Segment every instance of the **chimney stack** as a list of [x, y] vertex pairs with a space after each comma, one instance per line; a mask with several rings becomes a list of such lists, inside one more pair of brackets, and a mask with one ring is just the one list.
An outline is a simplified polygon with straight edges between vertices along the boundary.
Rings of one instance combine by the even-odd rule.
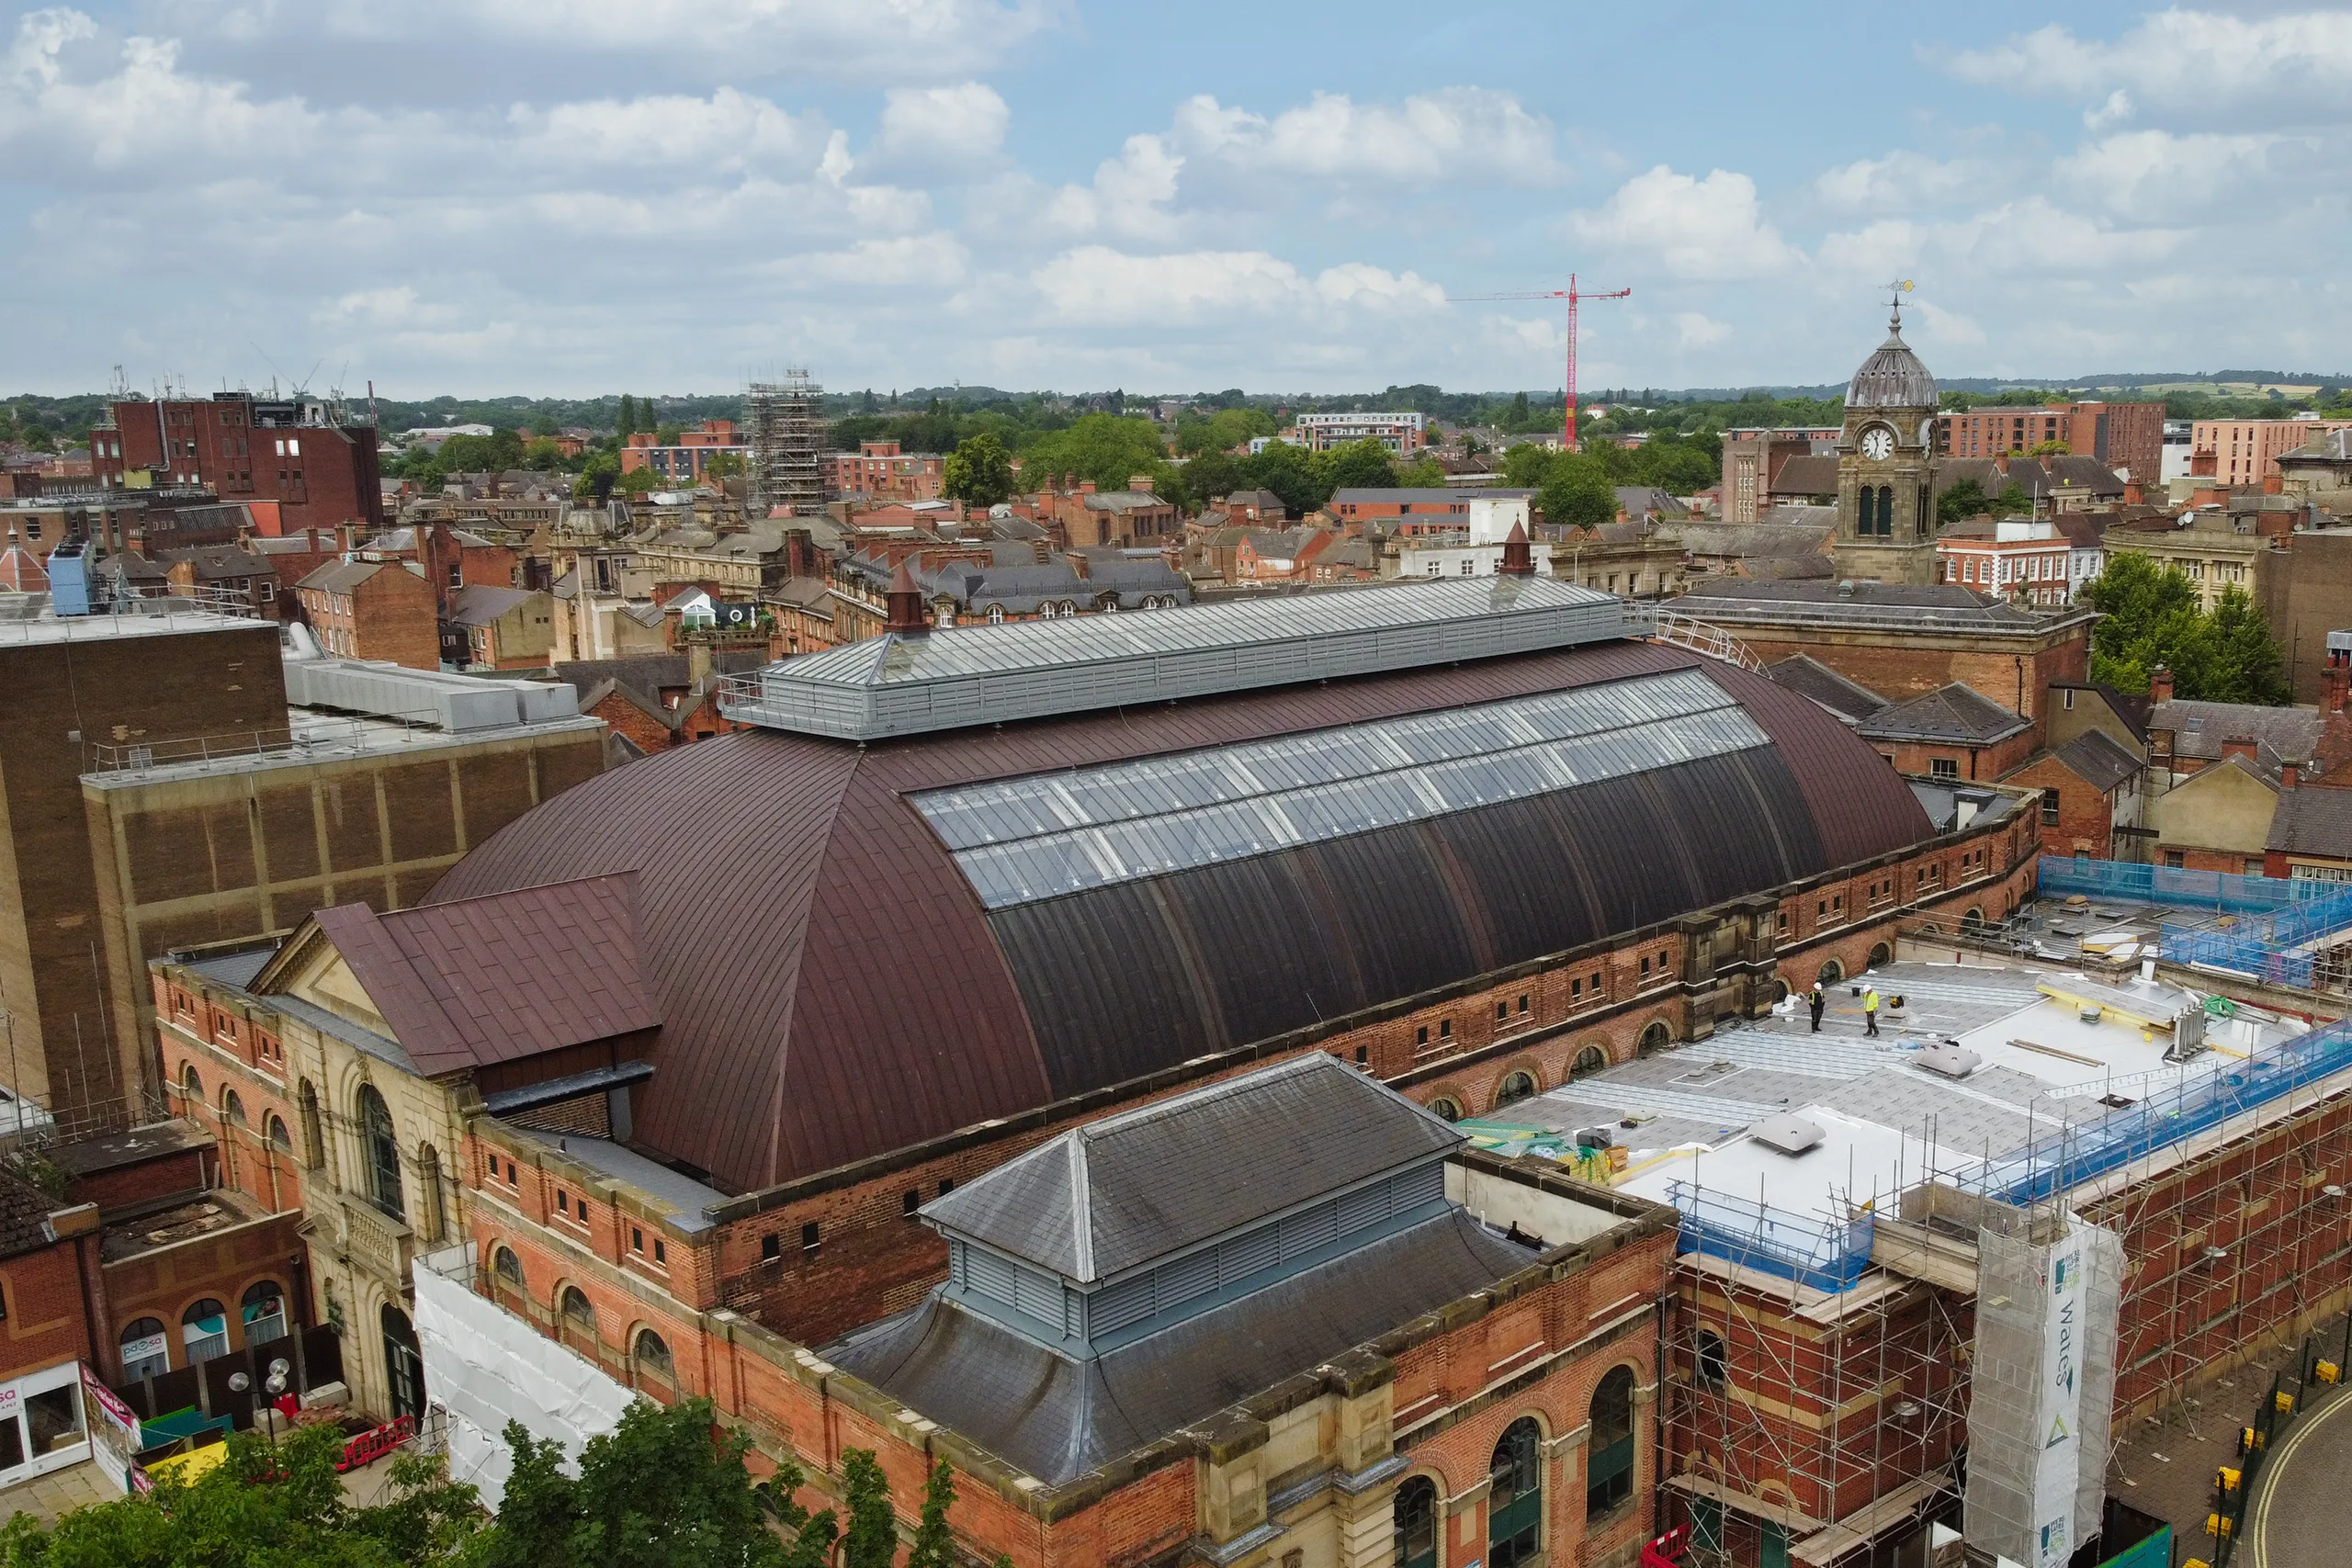
[[2282, 789], [2294, 789], [2298, 785], [2301, 764], [2295, 761], [2282, 761], [2280, 772], [2280, 783]]
[[689, 633], [686, 639], [690, 694], [699, 694], [712, 672], [712, 649], [710, 638], [698, 633]]
[[2153, 700], [2158, 703], [2168, 703], [2174, 699], [2174, 676], [2168, 667], [2159, 664], [2151, 673], [2151, 693]]
[[2352, 665], [2337, 662], [2332, 658], [2323, 672], [2324, 710], [2329, 714], [2342, 714], [2346, 708], [2348, 695], [2352, 695]]
[[887, 615], [884, 631], [903, 636], [922, 636], [930, 629], [924, 612], [922, 593], [913, 578], [909, 559], [902, 558], [896, 568], [886, 597]]

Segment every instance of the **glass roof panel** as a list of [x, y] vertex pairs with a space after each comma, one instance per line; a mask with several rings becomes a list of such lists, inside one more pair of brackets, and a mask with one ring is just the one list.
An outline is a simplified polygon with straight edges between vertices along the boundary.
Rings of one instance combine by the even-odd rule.
[[1562, 692], [1074, 771], [917, 794], [912, 802], [947, 844], [986, 907], [998, 908], [1561, 790], [1684, 761], [1764, 746], [1769, 739], [1731, 696], [1697, 671], [1683, 671]]

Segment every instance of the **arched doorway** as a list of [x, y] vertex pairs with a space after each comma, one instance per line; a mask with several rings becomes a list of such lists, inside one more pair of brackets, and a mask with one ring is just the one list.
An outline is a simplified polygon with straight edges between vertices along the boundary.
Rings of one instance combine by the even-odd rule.
[[391, 1416], [421, 1417], [424, 1411], [425, 1391], [421, 1350], [413, 1325], [404, 1312], [388, 1303], [382, 1307], [380, 1316]]
[[1889, 962], [1892, 956], [1890, 945], [1883, 942], [1873, 945], [1868, 956], [1867, 967], [1875, 968]]
[[1497, 1109], [1532, 1098], [1537, 1091], [1537, 1086], [1532, 1075], [1525, 1071], [1515, 1071], [1505, 1077], [1498, 1090], [1495, 1101]]
[[1655, 1021], [1644, 1029], [1638, 1043], [1638, 1055], [1647, 1056], [1666, 1048], [1671, 1042], [1671, 1031], [1664, 1021]]
[[1532, 1417], [1521, 1417], [1508, 1427], [1491, 1455], [1488, 1506], [1489, 1536], [1487, 1568], [1512, 1568], [1535, 1557], [1540, 1547], [1543, 1470], [1540, 1432]]
[[1597, 1044], [1589, 1044], [1577, 1051], [1571, 1068], [1571, 1078], [1579, 1078], [1603, 1070], [1610, 1066], [1610, 1059], [1605, 1048]]
[[1817, 982], [1824, 987], [1834, 986], [1845, 977], [1841, 962], [1833, 958], [1823, 962], [1817, 972]]
[[1413, 1476], [1398, 1487], [1394, 1506], [1394, 1557], [1396, 1568], [1437, 1568], [1437, 1532], [1438, 1501], [1435, 1484], [1426, 1476]]
[[1589, 1409], [1590, 1423], [1587, 1447], [1587, 1518], [1605, 1515], [1633, 1495], [1634, 1451], [1633, 1423], [1634, 1372], [1622, 1364], [1606, 1374], [1597, 1387]]

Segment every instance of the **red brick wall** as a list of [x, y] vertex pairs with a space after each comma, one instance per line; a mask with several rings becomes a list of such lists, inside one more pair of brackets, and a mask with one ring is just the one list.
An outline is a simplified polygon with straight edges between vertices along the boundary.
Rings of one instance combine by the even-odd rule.
[[1935, 775], [1935, 761], [1941, 760], [1951, 763], [1960, 781], [1990, 782], [2000, 780], [2039, 748], [2039, 738], [2034, 730], [2029, 729], [1990, 747], [1974, 747], [1920, 741], [1869, 741], [1883, 756], [1889, 756], [1896, 772], [1910, 776], [1928, 777]]
[[396, 564], [359, 583], [350, 593], [355, 646], [353, 657], [368, 660], [385, 660], [413, 669], [436, 670], [440, 667], [436, 593], [429, 581]]
[[[7, 1317], [0, 1326], [0, 1382], [74, 1359], [93, 1359], [75, 1240], [68, 1237], [0, 1262], [0, 1296], [4, 1296]], [[94, 1234], [78, 1244], [86, 1251], [90, 1271], [97, 1269]]]
[[[118, 487], [124, 469], [160, 466], [171, 473], [196, 474], [227, 501], [276, 500], [286, 531], [355, 521], [374, 528], [383, 525], [379, 467], [372, 427], [255, 428], [250, 424], [251, 405], [240, 399], [164, 402], [127, 401], [112, 405], [118, 430], [93, 438], [93, 471]], [[97, 455], [100, 441], [120, 443], [121, 457]], [[300, 441], [300, 455], [280, 455], [279, 443]]]
[[2066, 857], [2082, 852], [2097, 858], [2108, 858], [2112, 845], [2113, 814], [2111, 799], [2055, 758], [2044, 755], [2011, 774], [2005, 782], [2017, 786], [2041, 787], [2057, 792], [2057, 821], [2049, 823], [2039, 807], [2034, 811], [2042, 853]]

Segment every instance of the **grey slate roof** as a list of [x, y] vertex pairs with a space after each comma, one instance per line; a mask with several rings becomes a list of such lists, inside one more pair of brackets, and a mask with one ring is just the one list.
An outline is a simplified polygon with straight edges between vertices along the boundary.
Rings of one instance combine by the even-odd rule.
[[1871, 739], [1915, 739], [1968, 744], [1984, 744], [2006, 739], [2030, 728], [2029, 720], [1964, 685], [1955, 682], [1924, 695], [1883, 708], [1857, 726], [1857, 733]]
[[1833, 495], [1838, 489], [1838, 457], [1834, 454], [1808, 454], [1789, 457], [1772, 479], [1770, 493], [1776, 495]]
[[302, 579], [297, 587], [333, 592], [347, 592], [383, 571], [404, 570], [401, 563], [336, 560], [323, 564]]
[[2183, 699], [2157, 703], [2148, 723], [2153, 730], [2172, 730], [2174, 756], [2211, 760], [2222, 756], [2224, 740], [2250, 738], [2284, 761], [2305, 761], [2318, 754], [2324, 724], [2320, 710], [2311, 707], [2280, 707]]
[[825, 1359], [1049, 1484], [1068, 1481], [1535, 1263], [1534, 1255], [1493, 1235], [1464, 1213], [1451, 1211], [1090, 1360], [1074, 1361], [937, 1297], [824, 1348]]
[[[1533, 490], [1482, 487], [1471, 491], [1450, 488], [1341, 488], [1333, 493], [1329, 505], [1350, 502], [1408, 503], [1466, 502], [1474, 497], [1495, 499], [1532, 499], [1536, 493]], [[1279, 498], [1272, 497], [1270, 491], [1256, 492], [1270, 499], [1278, 507]], [[1240, 492], [1229, 500], [1245, 501], [1249, 492]]]
[[2352, 861], [2352, 790], [2319, 787], [2298, 787], [2279, 794], [2266, 848], [2290, 853], [2330, 857]]
[[1459, 1147], [1465, 1137], [1435, 1116], [1328, 1055], [1317, 1053], [1075, 1128], [924, 1207], [921, 1213], [944, 1230], [967, 1236], [1082, 1283], [1100, 1280], [1387, 1170]]
[[470, 584], [460, 590], [451, 603], [450, 619], [454, 625], [469, 626], [491, 625], [518, 606], [538, 596], [534, 591]]
[[2101, 730], [2086, 730], [2055, 750], [2053, 755], [2073, 772], [2103, 793], [2110, 792], [2142, 770], [2142, 761]]
[[1850, 723], [1857, 723], [1888, 707], [1887, 699], [1805, 654], [1799, 654], [1763, 668], [1762, 673], [1776, 683], [1807, 697]]
[[2035, 609], [1955, 584], [1912, 585], [1871, 581], [1746, 581], [1718, 579], [1691, 586], [1681, 607], [1700, 618], [1736, 623], [1901, 626], [1926, 631], [1949, 627], [1984, 634], [2013, 633], [2039, 635], [2052, 628], [2092, 618], [2095, 612], [2078, 607]]
[[2312, 462], [2340, 462], [2352, 461], [2352, 429], [2340, 429], [2323, 433], [2298, 448], [2280, 455], [2278, 460], [2282, 465], [2291, 461]]

